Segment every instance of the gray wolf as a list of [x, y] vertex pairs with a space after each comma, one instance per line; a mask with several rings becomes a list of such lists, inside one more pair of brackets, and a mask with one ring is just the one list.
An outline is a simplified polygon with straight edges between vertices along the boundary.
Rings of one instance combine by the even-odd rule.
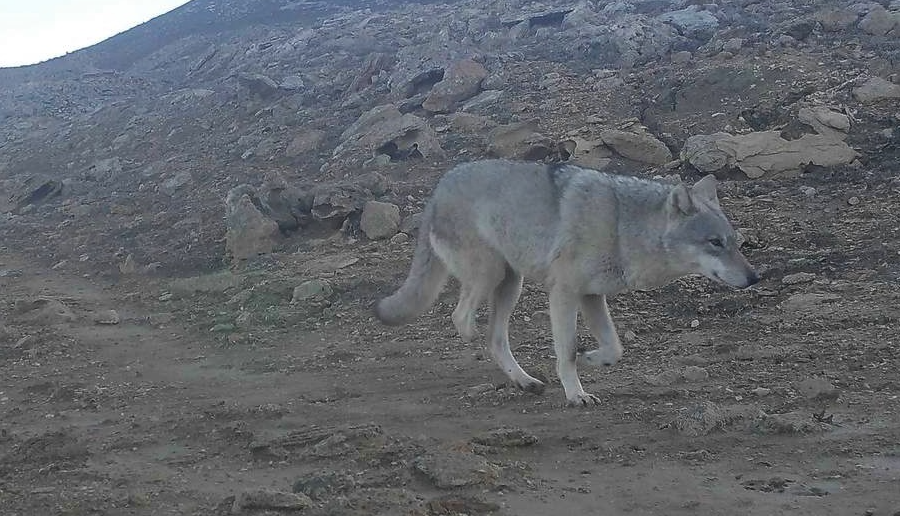
[[[553, 165], [486, 159], [456, 166], [439, 181], [423, 212], [410, 272], [400, 289], [376, 304], [376, 316], [388, 326], [409, 323], [433, 305], [450, 274], [460, 281], [460, 298], [451, 318], [462, 339], [471, 340], [475, 335], [475, 312], [486, 298], [490, 307], [487, 338], [494, 359], [514, 384], [527, 391], [542, 393], [544, 383], [524, 372], [511, 353], [507, 326], [526, 277], [542, 283], [549, 295], [549, 310], [558, 374], [569, 405], [595, 405], [600, 399], [584, 391], [577, 372], [577, 362], [589, 365], [614, 365], [623, 351], [607, 306], [607, 297], [626, 290], [655, 288], [685, 275], [699, 274], [723, 284], [743, 288], [757, 283], [760, 277], [739, 250], [736, 233], [719, 204], [714, 176], [706, 176], [692, 186], [656, 182], [611, 174], [567, 164]], [[599, 348], [578, 355], [576, 351], [576, 326], [579, 309]]]

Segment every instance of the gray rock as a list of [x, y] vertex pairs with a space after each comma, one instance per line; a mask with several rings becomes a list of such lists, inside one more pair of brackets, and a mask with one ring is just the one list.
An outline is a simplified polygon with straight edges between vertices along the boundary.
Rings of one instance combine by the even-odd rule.
[[490, 132], [488, 152], [495, 156], [516, 159], [536, 161], [541, 160], [550, 155], [553, 150], [554, 145], [552, 140], [540, 132], [537, 121], [528, 121], [499, 126]]
[[250, 195], [242, 192], [231, 192], [226, 201], [226, 253], [230, 255], [234, 261], [246, 260], [262, 254], [271, 253], [281, 237], [277, 222], [265, 216], [253, 202]]
[[399, 230], [407, 234], [411, 234], [418, 230], [421, 220], [423, 213], [419, 212], [410, 215], [404, 218], [400, 226]]
[[856, 23], [859, 18], [857, 14], [845, 9], [827, 9], [815, 14], [814, 19], [820, 23], [823, 29], [828, 32], [838, 32], [846, 30]]
[[116, 325], [120, 323], [121, 319], [117, 311], [113, 309], [110, 309], [97, 312], [94, 314], [93, 319], [96, 324], [103, 325]]
[[693, 57], [692, 53], [688, 51], [678, 51], [672, 53], [670, 58], [673, 64], [685, 64], [691, 61]]
[[486, 460], [482, 457], [472, 453], [463, 451], [434, 451], [416, 458], [413, 462], [414, 469], [423, 474], [439, 489], [450, 489], [478, 485], [491, 485], [499, 478], [500, 469]]
[[294, 304], [311, 300], [319, 300], [329, 298], [333, 293], [333, 287], [325, 280], [318, 279], [305, 281], [293, 289], [291, 304]]
[[320, 148], [326, 136], [323, 131], [315, 129], [311, 129], [303, 131], [295, 136], [287, 146], [284, 153], [288, 157], [295, 157], [316, 151]]
[[269, 99], [279, 95], [279, 86], [274, 80], [267, 76], [260, 74], [246, 73], [242, 73], [237, 76], [238, 83], [249, 91], [250, 93], [263, 99]]
[[782, 278], [782, 283], [786, 285], [795, 285], [799, 284], [808, 283], [814, 280], [816, 276], [814, 273], [800, 272], [792, 274], [786, 275]]
[[376, 240], [389, 238], [397, 234], [401, 222], [399, 208], [396, 204], [374, 201], [369, 201], [364, 205], [360, 221], [360, 227], [363, 232], [369, 239]]
[[681, 411], [677, 417], [668, 425], [673, 427], [681, 434], [692, 437], [707, 435], [716, 431], [720, 431], [738, 422], [758, 415], [760, 411], [752, 408], [743, 406], [735, 407], [722, 407], [711, 402], [701, 402]]
[[401, 160], [414, 155], [425, 158], [434, 159], [443, 156], [443, 151], [432, 128], [423, 119], [411, 114], [402, 114], [396, 106], [389, 104], [376, 107], [360, 116], [341, 136], [342, 143], [335, 148], [332, 158], [356, 160], [371, 157], [372, 153], [389, 155], [391, 159]]
[[607, 130], [600, 134], [601, 140], [618, 154], [626, 158], [643, 163], [655, 165], [662, 165], [672, 160], [672, 154], [663, 142], [648, 134], [614, 130]]
[[477, 436], [473, 437], [472, 441], [477, 444], [486, 446], [503, 447], [524, 447], [536, 445], [539, 439], [533, 434], [525, 430], [517, 428], [499, 428]]
[[29, 300], [20, 299], [15, 301], [13, 307], [13, 316], [15, 320], [48, 325], [67, 323], [75, 321], [77, 317], [73, 311], [64, 303], [57, 299], [41, 297]]
[[841, 296], [829, 293], [804, 293], [793, 294], [779, 305], [782, 310], [789, 312], [814, 312], [822, 314], [825, 306], [833, 304], [840, 300]]
[[452, 63], [445, 71], [443, 79], [434, 85], [421, 106], [432, 113], [444, 113], [452, 111], [458, 103], [474, 96], [480, 92], [482, 81], [487, 77], [488, 73], [484, 66], [474, 61], [466, 59]]
[[900, 85], [896, 84], [879, 77], [872, 77], [864, 83], [852, 90], [853, 96], [859, 101], [863, 103], [872, 103], [884, 100], [900, 98]]
[[858, 25], [860, 29], [869, 34], [877, 36], [884, 36], [896, 28], [900, 22], [900, 16], [896, 13], [890, 12], [878, 4], [867, 13], [860, 21]]
[[304, 494], [298, 493], [290, 493], [261, 489], [262, 490], [247, 491], [240, 494], [236, 497], [232, 509], [232, 514], [241, 514], [246, 511], [261, 510], [292, 511], [301, 511], [309, 508], [313, 506], [312, 500]]
[[850, 120], [848, 116], [842, 113], [836, 112], [825, 106], [803, 107], [798, 111], [798, 120], [801, 122], [810, 126], [819, 134], [839, 139], [845, 139], [850, 129]]
[[744, 39], [740, 38], [733, 38], [726, 41], [723, 46], [723, 51], [730, 52], [735, 54], [739, 52], [743, 47], [744, 43]]
[[166, 180], [161, 184], [159, 189], [161, 193], [171, 196], [183, 187], [192, 181], [192, 176], [190, 172], [186, 171], [181, 171], [172, 177]]
[[833, 400], [838, 398], [839, 392], [829, 380], [819, 377], [810, 377], [799, 382], [794, 386], [805, 398], [813, 400]]
[[281, 89], [289, 91], [297, 91], [302, 90], [306, 87], [305, 83], [302, 78], [302, 77], [295, 75], [284, 77], [279, 85]]
[[733, 169], [741, 170], [749, 179], [791, 176], [796, 176], [809, 164], [825, 167], [851, 163], [859, 154], [844, 142], [827, 136], [807, 134], [796, 140], [785, 140], [778, 131], [763, 131], [739, 135], [731, 135], [727, 133], [715, 133], [711, 135], [698, 135], [688, 138], [681, 152], [681, 158], [688, 162], [701, 172], [708, 173], [726, 172]]
[[613, 153], [604, 143], [603, 140], [588, 140], [576, 137], [565, 141], [561, 143], [564, 149], [569, 153], [571, 161], [578, 165], [597, 170], [601, 170], [610, 164]]
[[700, 40], [705, 41], [712, 37], [718, 27], [719, 23], [716, 17], [711, 13], [705, 10], [701, 10], [696, 6], [692, 6], [687, 8], [662, 14], [657, 17], [658, 20], [672, 25], [684, 36]]

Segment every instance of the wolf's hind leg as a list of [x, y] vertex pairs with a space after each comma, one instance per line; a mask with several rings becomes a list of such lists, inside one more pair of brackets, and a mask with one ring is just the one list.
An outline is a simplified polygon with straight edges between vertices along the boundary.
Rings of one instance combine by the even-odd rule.
[[516, 386], [528, 392], [541, 393], [545, 387], [544, 383], [529, 375], [522, 369], [512, 354], [509, 343], [508, 326], [510, 317], [521, 292], [523, 281], [523, 276], [506, 265], [504, 277], [494, 289], [490, 299], [490, 315], [488, 335], [492, 355], [502, 369]]
[[586, 365], [599, 366], [612, 366], [622, 357], [623, 350], [613, 322], [611, 318], [605, 296], [601, 295], [584, 295], [581, 300], [581, 311], [586, 325], [600, 346], [594, 350], [588, 351], [580, 355], [579, 361]]
[[472, 340], [476, 334], [475, 317], [477, 309], [486, 296], [478, 284], [462, 284], [460, 288], [460, 297], [456, 307], [452, 314], [452, 320], [463, 341], [468, 342]]

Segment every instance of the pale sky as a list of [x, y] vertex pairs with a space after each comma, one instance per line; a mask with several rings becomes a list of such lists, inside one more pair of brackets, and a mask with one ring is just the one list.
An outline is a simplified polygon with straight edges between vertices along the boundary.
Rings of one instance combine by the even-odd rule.
[[32, 64], [65, 54], [92, 45], [185, 4], [189, 0], [0, 0], [0, 67], [6, 67]]

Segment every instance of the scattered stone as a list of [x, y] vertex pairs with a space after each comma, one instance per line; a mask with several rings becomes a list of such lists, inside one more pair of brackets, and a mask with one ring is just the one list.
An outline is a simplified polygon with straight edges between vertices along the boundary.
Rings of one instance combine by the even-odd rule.
[[684, 382], [698, 382], [707, 380], [710, 377], [708, 371], [702, 367], [693, 365], [680, 369], [669, 369], [658, 374], [645, 377], [645, 380], [648, 384], [656, 386], [667, 386]]
[[294, 288], [291, 301], [291, 304], [295, 304], [313, 299], [325, 299], [330, 297], [333, 293], [333, 289], [328, 281], [320, 279], [309, 280], [302, 283], [298, 286]]
[[96, 324], [103, 325], [115, 325], [119, 324], [121, 320], [119, 315], [117, 311], [113, 309], [108, 309], [110, 310], [105, 310], [95, 313], [93, 319]]
[[498, 447], [520, 447], [531, 446], [537, 444], [538, 440], [536, 436], [525, 430], [516, 428], [499, 428], [473, 438], [472, 442], [480, 445]]
[[496, 390], [495, 384], [487, 383], [476, 385], [466, 389], [466, 396], [472, 398], [478, 397], [482, 395]]
[[284, 153], [288, 157], [297, 157], [309, 153], [317, 151], [325, 140], [326, 135], [323, 131], [314, 129], [306, 130], [295, 136], [287, 146]]
[[803, 195], [809, 198], [816, 196], [818, 192], [817, 191], [814, 187], [804, 186], [799, 188], [801, 189], [800, 190]]
[[295, 481], [292, 488], [293, 493], [300, 493], [309, 497], [313, 500], [321, 500], [337, 493], [344, 492], [354, 489], [356, 483], [354, 479], [351, 475], [329, 472], [305, 477]]
[[439, 516], [447, 516], [466, 515], [470, 516], [494, 514], [500, 510], [500, 506], [494, 503], [486, 502], [473, 498], [457, 495], [447, 495], [429, 501], [427, 507], [430, 515]]
[[587, 140], [580, 138], [573, 138], [560, 143], [569, 154], [571, 162], [584, 167], [597, 170], [601, 170], [610, 164], [611, 160], [609, 159], [613, 154], [611, 150], [605, 144], [602, 140]]
[[739, 52], [743, 47], [744, 43], [744, 39], [740, 38], [733, 38], [726, 41], [723, 45], [723, 50], [735, 54]]
[[126, 258], [123, 263], [119, 264], [119, 270], [121, 274], [125, 275], [134, 274], [137, 267], [133, 255], [129, 254]]
[[786, 275], [782, 278], [782, 283], [786, 285], [794, 285], [812, 282], [816, 278], [816, 274], [812, 273], [804, 272], [795, 273]]
[[831, 429], [831, 425], [822, 421], [814, 419], [812, 415], [799, 412], [791, 412], [780, 414], [768, 414], [762, 413], [751, 422], [750, 426], [750, 430], [758, 434], [771, 435], [800, 435], [825, 432]]
[[637, 336], [635, 332], [631, 330], [627, 330], [623, 333], [622, 338], [622, 340], [626, 342], [633, 342], [637, 340]]
[[807, 312], [819, 310], [825, 305], [832, 304], [840, 300], [841, 296], [829, 293], [807, 293], [805, 292], [792, 295], [779, 305], [782, 310], [790, 312]]
[[750, 407], [721, 407], [711, 402], [705, 401], [694, 406], [682, 410], [676, 418], [666, 426], [671, 426], [684, 435], [693, 437], [707, 435], [715, 431], [724, 429], [738, 421], [756, 416], [761, 412]]
[[238, 83], [249, 91], [250, 93], [263, 99], [270, 99], [276, 96], [279, 92], [279, 86], [274, 80], [267, 76], [261, 74], [247, 73], [242, 73], [237, 76]]
[[827, 107], [823, 106], [816, 106], [811, 108], [805, 107], [800, 109], [798, 113], [798, 119], [799, 121], [812, 127], [818, 134], [832, 137], [838, 139], [844, 139], [846, 138], [851, 126], [849, 117], [845, 114], [834, 111]]
[[859, 197], [855, 196], [850, 196], [847, 201], [849, 205], [854, 206], [859, 205], [860, 201]]
[[726, 133], [716, 133], [709, 135], [699, 135], [688, 138], [681, 153], [681, 157], [703, 173], [724, 173], [734, 169], [739, 170], [750, 179], [798, 176], [808, 164], [816, 165], [825, 167], [851, 163], [859, 154], [844, 142], [827, 136], [807, 134], [795, 140], [785, 140], [778, 131], [763, 131], [739, 135], [733, 135]]
[[701, 367], [695, 366], [687, 366], [682, 373], [682, 375], [686, 381], [691, 382], [698, 382], [707, 380], [709, 378], [709, 374], [707, 370]]
[[162, 183], [159, 188], [159, 191], [164, 194], [170, 196], [174, 195], [180, 189], [192, 181], [192, 176], [190, 172], [186, 171], [181, 171], [176, 174]]
[[414, 469], [423, 474], [439, 489], [452, 489], [469, 486], [480, 485], [492, 485], [499, 477], [500, 469], [483, 458], [473, 453], [464, 451], [436, 451], [417, 457], [413, 462]]
[[805, 398], [813, 400], [836, 400], [839, 396], [839, 392], [830, 381], [824, 378], [818, 378], [812, 377], [803, 380], [796, 384], [796, 388]]
[[672, 53], [670, 58], [672, 63], [677, 64], [685, 64], [689, 62], [693, 59], [693, 54], [688, 51], [678, 51]]
[[757, 387], [751, 392], [755, 395], [761, 397], [767, 396], [771, 394], [772, 390], [768, 388], [761, 387]]
[[241, 514], [246, 511], [259, 510], [296, 511], [304, 510], [313, 506], [312, 500], [304, 494], [298, 493], [289, 493], [263, 489], [259, 490], [244, 492], [236, 496], [232, 509], [232, 514]]
[[397, 234], [390, 238], [390, 242], [397, 245], [407, 243], [410, 239], [409, 235], [401, 232]]
[[173, 293], [183, 295], [194, 295], [198, 293], [223, 293], [230, 289], [235, 289], [240, 287], [242, 282], [241, 276], [228, 271], [222, 271], [210, 274], [173, 280], [169, 285], [169, 291], [161, 294], [160, 300], [166, 300], [171, 299]]
[[857, 14], [846, 9], [827, 9], [816, 14], [814, 19], [820, 23], [823, 29], [828, 32], [838, 32], [845, 31], [857, 22], [858, 18]]
[[13, 308], [13, 315], [18, 320], [49, 325], [73, 322], [78, 318], [73, 311], [65, 304], [61, 301], [56, 299], [43, 297], [31, 300], [15, 300]]
[[487, 70], [480, 63], [467, 59], [454, 62], [448, 66], [441, 81], [435, 84], [427, 96], [422, 105], [424, 109], [433, 113], [444, 113], [452, 111], [458, 103], [474, 96], [480, 91], [482, 82], [488, 75]]
[[663, 22], [670, 24], [676, 28], [680, 34], [687, 37], [705, 42], [713, 36], [719, 24], [718, 20], [713, 14], [708, 11], [702, 10], [696, 6], [691, 6], [687, 8], [658, 15], [657, 19]]
[[900, 98], [900, 85], [895, 84], [880, 77], [872, 77], [864, 83], [852, 90], [853, 96], [859, 101], [863, 103], [874, 103], [883, 100], [896, 99]]
[[689, 326], [694, 329], [699, 328], [700, 324], [700, 322], [698, 319], [694, 319], [690, 321]]
[[253, 202], [249, 194], [235, 190], [229, 193], [226, 203], [226, 252], [237, 262], [272, 252], [280, 239], [280, 232], [277, 222], [265, 216]]
[[397, 234], [401, 221], [399, 208], [396, 204], [374, 201], [369, 201], [364, 205], [360, 221], [360, 228], [367, 237], [372, 240], [377, 240], [390, 238]]
[[488, 152], [494, 156], [531, 161], [539, 161], [549, 156], [554, 149], [553, 141], [539, 131], [539, 124], [535, 121], [522, 122], [499, 126], [490, 132]]
[[881, 5], [875, 5], [860, 21], [858, 25], [860, 29], [869, 34], [877, 36], [884, 36], [896, 28], [900, 22], [900, 18], [894, 13], [890, 12]]
[[393, 103], [376, 107], [361, 115], [341, 136], [341, 143], [333, 150], [333, 158], [350, 160], [368, 157], [379, 154], [388, 156], [391, 161], [400, 161], [411, 158], [422, 158], [435, 159], [443, 156], [443, 151], [432, 128], [421, 118], [409, 113], [403, 114]]
[[602, 131], [600, 135], [602, 142], [620, 155], [632, 160], [653, 165], [663, 165], [672, 160], [672, 153], [663, 142], [648, 134], [613, 130]]

